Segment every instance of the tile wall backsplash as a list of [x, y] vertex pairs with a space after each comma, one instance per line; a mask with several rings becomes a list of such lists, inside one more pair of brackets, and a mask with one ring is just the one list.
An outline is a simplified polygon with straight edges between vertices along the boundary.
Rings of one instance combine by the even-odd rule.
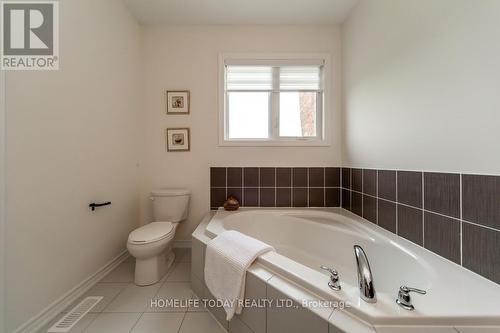
[[500, 284], [500, 176], [491, 176], [445, 173], [342, 168], [341, 173], [341, 206], [388, 230], [473, 271], [495, 282]]
[[500, 176], [470, 175], [466, 174], [328, 167], [296, 168], [278, 167], [212, 167], [210, 171], [210, 198], [211, 210], [222, 206], [228, 195], [234, 195], [240, 202], [242, 206], [256, 207], [342, 207], [384, 228], [495, 282], [500, 284]]
[[211, 167], [210, 172], [210, 201], [211, 209], [216, 209], [221, 206], [229, 195], [235, 196], [242, 206], [253, 207], [336, 207], [340, 206], [340, 168], [332, 167], [291, 168], [283, 167]]

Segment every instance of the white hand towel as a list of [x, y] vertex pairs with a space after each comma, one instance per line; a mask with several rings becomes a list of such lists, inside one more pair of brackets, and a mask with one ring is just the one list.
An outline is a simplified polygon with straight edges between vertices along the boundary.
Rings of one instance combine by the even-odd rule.
[[256, 258], [265, 253], [271, 251], [275, 251], [273, 247], [253, 238], [236, 231], [230, 230], [222, 233], [208, 243], [206, 250], [205, 261], [205, 281], [208, 288], [214, 297], [224, 302], [224, 308], [227, 314], [227, 320], [230, 321], [234, 314], [240, 314], [242, 310], [242, 306], [238, 300], [243, 300], [244, 298], [246, 271]]

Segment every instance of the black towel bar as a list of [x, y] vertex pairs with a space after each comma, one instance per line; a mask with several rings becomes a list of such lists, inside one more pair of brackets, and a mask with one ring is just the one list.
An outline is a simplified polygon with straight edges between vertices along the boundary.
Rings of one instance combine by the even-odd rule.
[[95, 208], [104, 206], [111, 205], [111, 202], [106, 202], [104, 203], [93, 203], [89, 204], [89, 206], [93, 212], [95, 209]]

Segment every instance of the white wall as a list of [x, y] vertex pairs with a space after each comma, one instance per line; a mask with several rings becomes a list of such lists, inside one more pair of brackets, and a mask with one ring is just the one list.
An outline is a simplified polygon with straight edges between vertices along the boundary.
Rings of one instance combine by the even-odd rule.
[[343, 164], [355, 166], [385, 168], [420, 169], [442, 171], [457, 171], [500, 174], [500, 157], [498, 153], [500, 114], [500, 42], [500, 0], [471, 1], [467, 0], [366, 0], [361, 1], [351, 16], [343, 26], [344, 122], [345, 137], [343, 153]]
[[[151, 26], [143, 29], [143, 57], [144, 133], [142, 145], [144, 149], [142, 169], [143, 176], [142, 201], [142, 223], [151, 218], [147, 192], [156, 187], [169, 186], [181, 186], [192, 189], [192, 199], [189, 219], [178, 228], [177, 239], [190, 239], [191, 233], [209, 208], [209, 166], [308, 166], [339, 165], [340, 158], [340, 34], [334, 26]], [[288, 52], [303, 53], [330, 53], [332, 57], [332, 129], [332, 145], [328, 147], [301, 148], [251, 147], [218, 147], [218, 93], [217, 88], [218, 66], [218, 56], [220, 52], [245, 53], [284, 53]], [[189, 89], [191, 93], [191, 116], [166, 116], [164, 95], [167, 90]], [[191, 130], [192, 147], [189, 153], [167, 153], [165, 147], [165, 128], [189, 126]]]
[[[6, 278], [7, 332], [12, 331], [79, 283], [125, 249], [128, 234], [138, 223], [138, 126], [140, 106], [139, 74], [140, 28], [119, 0], [66, 0], [60, 2], [60, 71], [8, 72], [6, 76], [7, 119], [6, 140]], [[91, 201], [112, 200], [112, 206], [91, 212], [87, 206]]]
[[4, 280], [5, 274], [5, 78], [4, 71], [0, 71], [0, 332], [5, 332], [5, 278]]

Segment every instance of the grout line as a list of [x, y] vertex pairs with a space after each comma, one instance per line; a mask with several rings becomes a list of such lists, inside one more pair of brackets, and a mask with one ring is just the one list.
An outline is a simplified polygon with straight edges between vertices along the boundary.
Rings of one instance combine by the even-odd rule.
[[[281, 188], [286, 188], [284, 189], [293, 188], [290, 186], [281, 186], [277, 187], [269, 186], [264, 186], [260, 187], [254, 186], [246, 186], [248, 187], [240, 186], [236, 186], [234, 187], [229, 187], [232, 188], [262, 188], [266, 189]], [[318, 186], [313, 186], [311, 187], [303, 186], [301, 187], [295, 187], [298, 188], [310, 188], [314, 189], [331, 188], [341, 188], [338, 186], [324, 186], [326, 187]], [[211, 189], [223, 189], [227, 187], [219, 187], [213, 186], [215, 187], [211, 187]]]
[[[420, 210], [426, 213], [430, 213], [458, 221], [460, 221], [460, 218], [450, 216], [440, 213], [428, 210], [403, 203], [395, 201], [394, 201], [380, 197], [376, 197], [372, 195], [366, 194], [364, 194], [364, 195], [377, 199], [396, 204], [397, 205], [403, 206], [414, 209], [419, 210]], [[361, 192], [357, 191], [351, 191], [359, 194], [363, 194]], [[473, 222], [465, 221], [463, 221], [469, 223], [474, 224]], [[495, 230], [497, 229], [490, 227], [488, 228]], [[478, 225], [482, 226], [479, 224], [478, 224]], [[500, 230], [496, 230], [498, 231], [500, 231]]]
[[[412, 172], [425, 172], [430, 173], [449, 174], [453, 174], [457, 175], [461, 174], [465, 175], [482, 176], [491, 176], [495, 177], [500, 176], [500, 173], [495, 174], [493, 173], [484, 173], [470, 172], [465, 170], [459, 171], [447, 171], [432, 169], [407, 169], [401, 168], [399, 169], [383, 168], [379, 170], [389, 171]], [[359, 169], [363, 167], [357, 167], [353, 166], [350, 168], [355, 168]]]
[[92, 323], [99, 317], [99, 315], [103, 313], [103, 312], [96, 313], [92, 313], [90, 312], [85, 315], [85, 316], [80, 319], [81, 321], [86, 316], [90, 314], [95, 314], [94, 318], [90, 320], [88, 324], [84, 327], [82, 332], [83, 332], [88, 328], [89, 328]]
[[[246, 328], [247, 326], [247, 330], [250, 332], [254, 332], [253, 331], [248, 325], [245, 321], [241, 320], [240, 321]], [[228, 332], [229, 332], [229, 328], [225, 331]], [[266, 311], [265, 311], [266, 313], [268, 312]], [[267, 318], [266, 319], [267, 321]]]
[[395, 187], [396, 193], [395, 191], [396, 214], [396, 235], [399, 235], [399, 230], [398, 226], [399, 224], [398, 207], [398, 203], [397, 205], [398, 199], [398, 171], [396, 171], [395, 174]]
[[341, 170], [344, 168], [340, 168], [339, 177], [340, 177], [339, 180], [340, 190], [339, 204], [342, 209], [343, 206], [343, 179], [342, 175], [343, 171]]
[[[184, 313], [184, 315], [177, 331], [179, 333], [181, 329], [185, 319], [189, 310], [189, 307]], [[209, 309], [205, 310], [208, 311], [208, 310]]]
[[306, 193], [307, 197], [307, 202], [306, 207], [310, 207], [311, 205], [309, 203], [309, 168], [306, 168], [307, 185], [307, 189]]
[[498, 232], [500, 232], [500, 229], [497, 229], [489, 226], [483, 225], [476, 223], [465, 220], [462, 220], [462, 222], [468, 224], [487, 229]]
[[[269, 309], [267, 305], [266, 306], [265, 311], [263, 311], [264, 313], [264, 321], [265, 327], [264, 331], [267, 332], [268, 322], [268, 313]], [[265, 280], [264, 288], [265, 290], [265, 298], [268, 299], [268, 283], [274, 276], [275, 275], [271, 275], [271, 277]], [[253, 329], [249, 331], [253, 333]]]
[[364, 169], [360, 169], [361, 171], [361, 193], [362, 191], [361, 196], [361, 213], [362, 215], [360, 216], [364, 217], [364, 199], [363, 195], [364, 189]]
[[[422, 205], [423, 211], [425, 212], [425, 200], [424, 195], [425, 191], [424, 172], [421, 172], [422, 193]], [[422, 213], [422, 247], [425, 247], [425, 213]]]
[[[168, 311], [162, 312], [158, 311], [158, 312], [137, 311], [120, 311], [106, 312], [102, 311], [104, 312], [89, 312], [89, 314], [94, 314], [98, 315], [105, 314], [127, 314], [152, 313], [165, 313]], [[171, 311], [167, 313], [175, 313], [177, 312]]]
[[323, 189], [324, 187], [323, 194], [323, 207], [326, 207], [326, 168], [327, 167], [323, 168]]
[[137, 325], [140, 320], [143, 316], [145, 312], [142, 312], [134, 324], [130, 329], [129, 332], [132, 332]]
[[244, 190], [244, 168], [241, 168], [241, 172], [242, 172], [241, 176], [242, 192], [241, 205], [244, 206], [245, 197]]
[[257, 197], [258, 201], [257, 203], [257, 207], [260, 207], [261, 206], [260, 189], [260, 174], [261, 168], [259, 168], [261, 167], [257, 168], [258, 172], [258, 180], [257, 184], [258, 182], [257, 191]]
[[132, 281], [132, 283], [128, 283], [127, 286], [126, 286], [117, 293], [108, 303], [101, 311], [100, 313], [102, 313], [106, 312], [105, 310], [117, 299], [119, 295], [121, 295], [128, 286], [129, 285], [133, 283]]
[[460, 174], [460, 194], [459, 198], [460, 204], [460, 249], [460, 265], [463, 266], [463, 211], [462, 186], [462, 174]]
[[378, 170], [375, 170], [376, 174], [376, 199], [375, 197], [376, 203], [376, 215], [375, 217], [377, 226], [379, 224], [378, 211], [378, 198], [379, 194], [378, 187]]
[[277, 167], [275, 167], [274, 170], [274, 203], [273, 207], [277, 207]]
[[99, 284], [127, 284], [125, 285], [133, 284], [133, 281], [127, 282], [116, 282], [100, 281], [96, 283], [96, 285]]
[[350, 198], [349, 203], [349, 209], [352, 213], [352, 196], [353, 190], [352, 192], [353, 187], [352, 180], [353, 176], [352, 178], [352, 168], [349, 169], [350, 186], [351, 189], [349, 193]]

